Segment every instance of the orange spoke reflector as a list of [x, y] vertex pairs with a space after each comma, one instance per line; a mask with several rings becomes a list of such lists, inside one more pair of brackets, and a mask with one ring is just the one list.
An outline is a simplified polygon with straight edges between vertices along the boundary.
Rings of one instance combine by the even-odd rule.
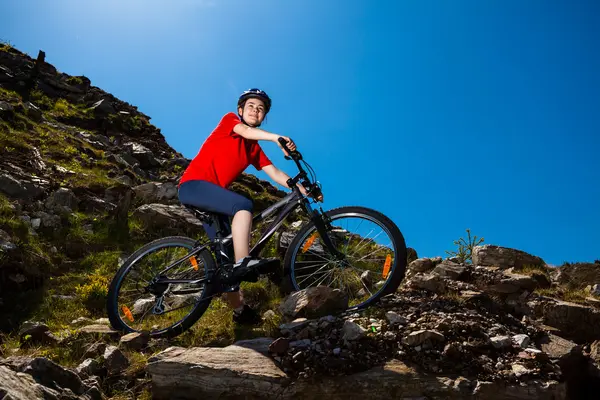
[[123, 305], [122, 308], [122, 310], [125, 315], [130, 322], [133, 322], [134, 320], [133, 316], [130, 310], [127, 306]]
[[391, 254], [388, 254], [385, 261], [382, 275], [384, 279], [386, 279], [389, 273], [392, 261], [392, 259]]
[[316, 239], [318, 232], [315, 232], [305, 243], [302, 249], [302, 253], [305, 253], [312, 245]]
[[198, 271], [199, 268], [198, 263], [195, 257], [196, 256], [193, 256], [189, 258], [189, 259], [194, 269], [194, 270]]

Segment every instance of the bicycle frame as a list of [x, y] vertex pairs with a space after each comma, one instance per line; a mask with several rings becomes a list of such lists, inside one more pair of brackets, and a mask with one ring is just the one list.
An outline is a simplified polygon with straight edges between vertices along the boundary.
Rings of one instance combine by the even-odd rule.
[[[296, 186], [293, 191], [282, 199], [261, 212], [253, 216], [253, 227], [278, 211], [280, 211], [276, 218], [268, 227], [266, 231], [250, 251], [250, 255], [254, 257], [258, 256], [271, 237], [283, 223], [288, 216], [298, 207], [303, 206], [309, 217], [314, 218], [315, 213], [308, 199], [302, 195]], [[217, 270], [224, 264], [233, 262], [233, 252], [231, 247], [233, 238], [231, 232], [226, 232], [222, 222], [214, 217], [214, 222], [217, 234], [216, 239], [209, 243], [198, 246], [193, 249], [185, 256], [178, 259], [173, 262], [157, 275], [161, 276], [180, 263], [198, 254], [206, 248], [212, 248], [217, 258]], [[169, 283], [176, 284], [180, 283], [199, 284], [209, 281], [211, 278], [203, 278], [194, 280], [186, 279], [169, 279], [164, 278], [157, 280], [157, 283]], [[227, 236], [222, 237], [223, 233], [227, 233]]]
[[[233, 264], [234, 260], [232, 245], [233, 240], [232, 236], [219, 216], [213, 215], [211, 217], [215, 225], [216, 238], [207, 244], [196, 246], [185, 256], [173, 262], [158, 274], [159, 278], [153, 283], [180, 283], [199, 284], [211, 281], [213, 275], [218, 273], [222, 265]], [[311, 188], [312, 184], [307, 178], [307, 174], [299, 163], [302, 158], [299, 152], [289, 152], [293, 155], [288, 159], [293, 159], [299, 170], [298, 175], [288, 180], [288, 186], [292, 188], [292, 192], [287, 195], [282, 199], [261, 212], [253, 216], [253, 227], [278, 211], [280, 212], [275, 219], [268, 227], [266, 231], [250, 251], [250, 256], [257, 257], [268, 241], [281, 225], [292, 211], [298, 207], [303, 207], [309, 217], [314, 224], [321, 237], [325, 246], [336, 259], [343, 259], [343, 255], [336, 249], [327, 234], [327, 230], [329, 223], [323, 214], [313, 209], [308, 198], [301, 193], [296, 183], [302, 180], [305, 187], [307, 182]], [[161, 276], [181, 262], [198, 254], [206, 248], [210, 248], [217, 257], [217, 271], [209, 271], [209, 277], [194, 280], [184, 279], [167, 279]]]

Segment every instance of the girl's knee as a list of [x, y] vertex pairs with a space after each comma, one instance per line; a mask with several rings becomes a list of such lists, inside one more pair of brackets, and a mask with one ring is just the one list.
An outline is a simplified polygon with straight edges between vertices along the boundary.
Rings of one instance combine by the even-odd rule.
[[240, 211], [246, 211], [250, 213], [251, 214], [253, 210], [253, 202], [246, 198], [242, 198], [244, 199], [240, 200], [234, 204], [233, 209], [233, 215], [237, 214]]

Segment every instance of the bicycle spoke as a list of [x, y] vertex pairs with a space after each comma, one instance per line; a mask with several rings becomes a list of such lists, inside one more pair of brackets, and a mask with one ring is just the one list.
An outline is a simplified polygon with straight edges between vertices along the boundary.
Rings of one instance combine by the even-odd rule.
[[305, 269], [309, 269], [322, 264], [323, 263], [317, 263], [315, 264], [314, 264], [307, 266], [299, 268], [295, 268], [296, 272], [297, 271]]
[[[376, 235], [373, 239], [370, 239], [374, 241], [380, 234], [384, 232], [383, 229], [381, 232]], [[361, 250], [369, 244], [368, 242], [364, 244], [360, 249]], [[358, 253], [359, 249], [356, 250], [356, 251], [351, 254], [353, 255], [355, 254]]]
[[356, 260], [359, 261], [360, 261], [367, 257], [372, 255], [381, 250], [382, 249], [378, 249], [364, 256], [360, 259]]
[[323, 266], [313, 273], [311, 274], [301, 282], [297, 284], [299, 285], [303, 282], [307, 280], [307, 279], [315, 274], [320, 271], [327, 266], [330, 262], [327, 262], [329, 263], [323, 265]]

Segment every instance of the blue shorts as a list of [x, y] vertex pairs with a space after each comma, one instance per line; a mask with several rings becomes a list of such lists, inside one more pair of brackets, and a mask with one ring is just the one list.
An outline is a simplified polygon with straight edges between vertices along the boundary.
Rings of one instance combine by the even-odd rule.
[[[234, 192], [207, 181], [199, 180], [191, 180], [185, 182], [179, 187], [178, 192], [179, 201], [183, 204], [194, 206], [208, 212], [223, 214], [232, 218], [238, 211], [245, 210], [252, 213], [253, 207], [253, 202], [245, 197]], [[204, 227], [209, 238], [213, 240], [216, 233], [213, 226], [204, 223]]]

